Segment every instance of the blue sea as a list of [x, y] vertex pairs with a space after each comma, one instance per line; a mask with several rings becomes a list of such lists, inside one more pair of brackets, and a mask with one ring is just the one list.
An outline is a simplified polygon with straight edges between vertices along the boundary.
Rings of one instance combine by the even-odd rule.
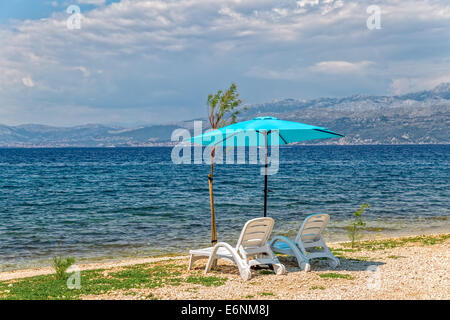
[[[206, 164], [174, 165], [171, 160], [171, 147], [153, 147], [149, 148], [78, 148], [56, 149], [0, 149], [0, 270], [49, 265], [54, 255], [73, 256], [79, 261], [126, 258], [173, 253], [186, 253], [189, 248], [209, 245], [210, 233], [210, 212], [207, 174], [211, 168]], [[325, 237], [330, 241], [346, 239], [345, 226], [362, 203], [369, 203], [371, 207], [363, 214], [368, 223], [363, 235], [366, 238], [408, 234], [418, 234], [450, 231], [450, 145], [404, 145], [400, 146], [294, 146], [280, 149], [280, 168], [277, 174], [269, 177], [269, 189], [268, 214], [276, 220], [275, 232], [294, 236], [304, 218], [309, 214], [323, 212], [331, 215], [331, 221]], [[218, 235], [220, 240], [235, 241], [244, 223], [249, 219], [263, 215], [263, 178], [260, 174], [260, 165], [216, 165], [214, 181]]]

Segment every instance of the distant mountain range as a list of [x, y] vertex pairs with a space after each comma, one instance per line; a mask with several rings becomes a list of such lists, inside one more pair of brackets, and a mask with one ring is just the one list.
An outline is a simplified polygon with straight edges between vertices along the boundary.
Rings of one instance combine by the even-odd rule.
[[[358, 95], [342, 98], [321, 98], [309, 100], [287, 99], [261, 104], [249, 105], [239, 116], [239, 121], [259, 116], [269, 115], [284, 119], [322, 126], [345, 135], [344, 138], [319, 141], [314, 143], [328, 144], [450, 144], [450, 83], [444, 83], [431, 90], [393, 96], [372, 96]], [[15, 126], [0, 125], [0, 147], [105, 147], [169, 145], [172, 132], [178, 128], [192, 129], [193, 120], [164, 125], [152, 125], [129, 128], [96, 124], [70, 127], [59, 127], [31, 124]]]

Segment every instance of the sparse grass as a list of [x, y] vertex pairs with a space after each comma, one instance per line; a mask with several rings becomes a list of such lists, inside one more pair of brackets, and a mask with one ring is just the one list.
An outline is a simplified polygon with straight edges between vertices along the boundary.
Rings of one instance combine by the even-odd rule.
[[329, 273], [328, 273], [322, 273], [324, 274], [319, 274], [319, 277], [322, 278], [327, 278], [340, 279], [344, 279], [353, 280], [354, 278], [354, 277], [348, 274]]
[[368, 261], [372, 261], [373, 258], [368, 257], [364, 256], [353, 257], [346, 255], [343, 254], [343, 252], [348, 252], [353, 253], [359, 251], [361, 251], [361, 249], [356, 250], [354, 249], [333, 249], [332, 252], [334, 256], [339, 258], [353, 261], [358, 262]]
[[334, 254], [342, 252], [346, 252], [353, 253], [361, 250], [359, 249], [354, 249], [338, 248], [330, 248], [330, 249], [332, 252]]
[[[450, 234], [444, 234], [440, 235], [436, 235], [409, 237], [394, 239], [375, 240], [371, 240], [356, 242], [355, 245], [360, 249], [370, 250], [370, 251], [391, 249], [404, 246], [410, 244], [414, 244], [431, 245], [440, 244], [444, 242], [450, 238]], [[334, 252], [344, 251], [346, 249], [334, 249], [333, 248]], [[348, 247], [352, 245], [349, 243], [344, 243], [341, 245]]]
[[252, 295], [248, 295], [243, 298], [250, 299], [254, 298], [254, 296]]
[[186, 281], [187, 283], [198, 284], [209, 287], [212, 286], [220, 286], [224, 284], [227, 280], [226, 278], [222, 278], [211, 276], [206, 277], [202, 276], [189, 276]]
[[[164, 253], [150, 256], [153, 258], [158, 258], [175, 257], [186, 256], [186, 253], [180, 252], [178, 253], [174, 252], [176, 253]], [[169, 259], [169, 261], [172, 260], [174, 259]]]
[[168, 278], [166, 282], [166, 284], [168, 284], [172, 286], [178, 286], [182, 284], [183, 282], [183, 278]]
[[151, 300], [159, 300], [157, 297], [152, 294], [150, 294], [146, 296], [146, 299]]
[[348, 259], [349, 258], [345, 256], [344, 253], [354, 253], [361, 250], [362, 249], [353, 248], [355, 249], [339, 248], [330, 248], [330, 249], [334, 256], [338, 257], [339, 258], [344, 258]]
[[386, 229], [382, 227], [366, 227], [368, 226], [361, 228], [361, 230], [371, 232], [382, 232]]
[[149, 300], [158, 300], [158, 298], [152, 293], [148, 294], [144, 294], [134, 291], [128, 291], [127, 293], [128, 295], [137, 296], [139, 298]]
[[279, 257], [290, 257], [290, 255], [281, 253], [280, 253], [275, 254]]
[[[183, 265], [179, 265], [167, 263], [165, 264], [142, 264], [120, 268], [118, 271], [101, 269], [85, 271], [81, 271], [81, 289], [75, 289], [71, 290], [67, 288], [66, 279], [56, 279], [54, 275], [46, 275], [8, 281], [0, 282], [0, 299], [31, 300], [39, 299], [46, 300], [80, 299], [83, 295], [99, 295], [114, 291], [124, 290], [128, 292], [132, 289], [154, 288], [166, 286], [177, 286], [183, 283], [193, 283], [205, 286], [218, 286], [222, 285], [226, 282], [226, 278], [195, 276], [183, 278], [180, 270], [186, 267]], [[147, 297], [152, 299], [156, 297], [151, 296]]]
[[404, 256], [391, 255], [386, 258], [392, 259], [396, 259], [405, 258]]
[[313, 286], [309, 289], [312, 290], [325, 290], [325, 287], [321, 286]]
[[274, 296], [274, 293], [270, 292], [261, 292], [260, 295], [263, 296]]
[[270, 270], [260, 270], [256, 273], [263, 275], [271, 275], [275, 274], [274, 271]]

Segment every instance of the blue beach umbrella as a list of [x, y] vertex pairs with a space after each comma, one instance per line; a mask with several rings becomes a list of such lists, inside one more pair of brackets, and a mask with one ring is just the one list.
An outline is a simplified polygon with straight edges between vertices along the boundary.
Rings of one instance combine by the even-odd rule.
[[192, 138], [191, 142], [197, 144], [208, 146], [223, 146], [227, 147], [246, 146], [250, 147], [253, 146], [265, 148], [265, 171], [264, 194], [264, 218], [267, 214], [267, 204], [268, 182], [267, 178], [268, 172], [268, 147], [274, 145], [286, 145], [290, 143], [309, 140], [342, 137], [344, 136], [334, 132], [329, 129], [296, 122], [282, 120], [272, 117], [258, 117], [251, 120], [240, 122], [214, 130]]

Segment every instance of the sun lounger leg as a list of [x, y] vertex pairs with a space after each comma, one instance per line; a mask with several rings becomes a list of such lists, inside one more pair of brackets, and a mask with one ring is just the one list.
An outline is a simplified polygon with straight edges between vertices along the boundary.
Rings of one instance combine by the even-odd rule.
[[273, 264], [273, 266], [274, 270], [277, 275], [281, 275], [286, 274], [286, 270], [284, 265], [280, 263], [275, 263], [277, 264]]
[[188, 270], [191, 270], [195, 262], [196, 261], [202, 258], [202, 257], [195, 256], [194, 254], [190, 254], [190, 258], [188, 268]]
[[193, 264], [194, 260], [193, 262], [193, 256], [191, 253], [188, 266], [188, 271], [192, 269]]
[[309, 263], [305, 262], [303, 262], [303, 261], [299, 263], [299, 265], [300, 269], [306, 272], [309, 272], [311, 269], [311, 267]]
[[230, 253], [233, 258], [233, 260], [236, 264], [237, 265], [241, 276], [244, 281], [249, 280], [251, 277], [251, 273], [250, 268], [251, 267], [244, 263], [244, 262], [237, 253], [234, 248], [232, 248], [229, 244], [221, 242], [219, 242], [214, 248], [214, 250], [212, 251], [205, 268], [205, 274], [209, 273], [210, 272], [213, 265], [213, 263], [217, 261], [216, 253], [219, 248], [224, 248]]

